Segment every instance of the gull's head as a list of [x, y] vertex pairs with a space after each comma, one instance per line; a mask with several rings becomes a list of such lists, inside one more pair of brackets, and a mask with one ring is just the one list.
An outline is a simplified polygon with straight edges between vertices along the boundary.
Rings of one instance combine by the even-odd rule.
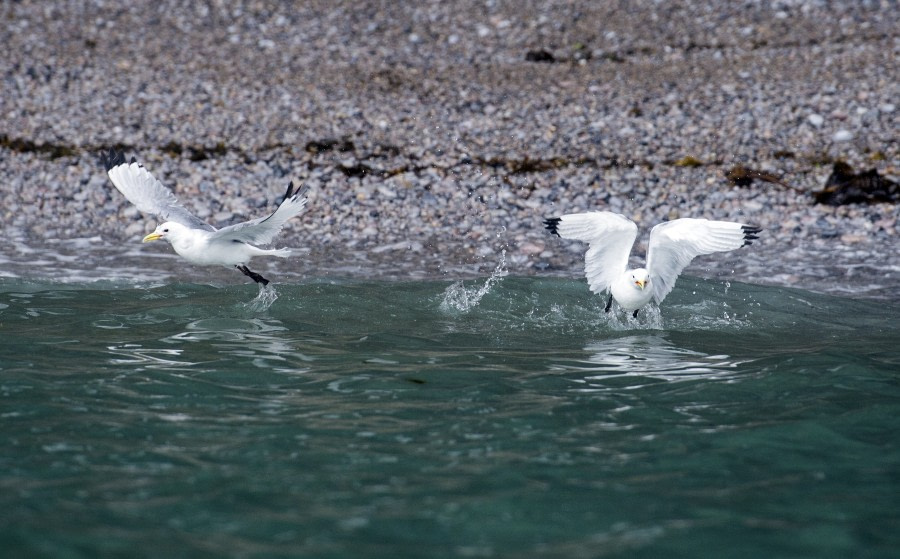
[[646, 269], [642, 268], [632, 270], [628, 271], [629, 277], [631, 284], [640, 289], [643, 290], [650, 281], [648, 273]]
[[142, 241], [145, 243], [162, 239], [169, 241], [170, 243], [176, 239], [186, 228], [180, 224], [172, 222], [164, 222], [157, 227], [155, 231], [145, 236]]

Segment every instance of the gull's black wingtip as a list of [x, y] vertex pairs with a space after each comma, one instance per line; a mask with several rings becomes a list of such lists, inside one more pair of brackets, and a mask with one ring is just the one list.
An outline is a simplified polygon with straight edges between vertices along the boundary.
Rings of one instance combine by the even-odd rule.
[[751, 245], [753, 240], [759, 239], [758, 234], [762, 231], [761, 227], [744, 225], [741, 228], [744, 234], [744, 242], [743, 246]]
[[562, 218], [556, 217], [552, 217], [550, 218], [546, 218], [543, 222], [546, 229], [557, 236], [560, 236], [558, 230], [558, 226]]
[[309, 186], [305, 184], [299, 188], [295, 188], [293, 181], [290, 181], [284, 196], [282, 200], [279, 205], [284, 204], [287, 200], [301, 197], [306, 195], [309, 190]]
[[283, 203], [289, 199], [293, 194], [294, 192], [294, 185], [293, 181], [290, 181], [284, 196], [281, 203]]
[[110, 147], [109, 153], [101, 154], [101, 159], [107, 172], [116, 167], [127, 162], [126, 161], [123, 152]]

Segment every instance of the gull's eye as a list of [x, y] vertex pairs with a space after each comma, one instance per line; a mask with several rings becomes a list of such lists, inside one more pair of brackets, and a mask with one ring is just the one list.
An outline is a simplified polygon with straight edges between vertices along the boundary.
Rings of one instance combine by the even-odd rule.
[[169, 229], [167, 228], [165, 229], [163, 229], [163, 231], [164, 233], [168, 233], [169, 231]]

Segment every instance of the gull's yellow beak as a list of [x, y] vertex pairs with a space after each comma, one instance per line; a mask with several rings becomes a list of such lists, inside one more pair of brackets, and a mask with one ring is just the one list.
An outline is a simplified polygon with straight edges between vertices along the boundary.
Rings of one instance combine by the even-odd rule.
[[[634, 282], [637, 284], [641, 289], [644, 289], [645, 285], [646, 282], [643, 280], [638, 280]], [[145, 240], [146, 242], [146, 237]]]
[[156, 232], [154, 232], [147, 235], [143, 238], [142, 242], [145, 243], [158, 240], [163, 236]]

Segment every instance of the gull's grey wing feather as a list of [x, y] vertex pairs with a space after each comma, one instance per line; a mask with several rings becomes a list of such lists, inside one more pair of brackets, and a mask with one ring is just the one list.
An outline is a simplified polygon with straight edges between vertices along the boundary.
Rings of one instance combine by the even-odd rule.
[[637, 226], [623, 215], [606, 211], [563, 215], [559, 217], [549, 218], [544, 222], [547, 229], [563, 238], [585, 241], [589, 243], [589, 248], [585, 255], [585, 272], [591, 291], [597, 293], [608, 290], [612, 284], [627, 268], [629, 255], [637, 235]]
[[104, 164], [111, 182], [139, 211], [153, 215], [162, 221], [172, 221], [191, 228], [200, 229], [213, 232], [215, 228], [192, 214], [180, 204], [172, 191], [167, 188], [133, 158], [128, 163], [121, 152], [116, 153], [110, 150], [109, 155], [103, 157]]
[[291, 218], [299, 214], [304, 208], [308, 200], [306, 195], [309, 188], [305, 186], [295, 193], [293, 182], [290, 182], [283, 199], [278, 208], [268, 216], [244, 222], [221, 228], [213, 235], [213, 239], [237, 241], [252, 244], [269, 244], [281, 230], [286, 222]]
[[752, 243], [762, 229], [740, 223], [700, 219], [684, 218], [658, 224], [651, 230], [648, 247], [647, 266], [653, 297], [660, 304], [673, 288], [677, 278], [683, 270], [696, 256], [733, 250]]

